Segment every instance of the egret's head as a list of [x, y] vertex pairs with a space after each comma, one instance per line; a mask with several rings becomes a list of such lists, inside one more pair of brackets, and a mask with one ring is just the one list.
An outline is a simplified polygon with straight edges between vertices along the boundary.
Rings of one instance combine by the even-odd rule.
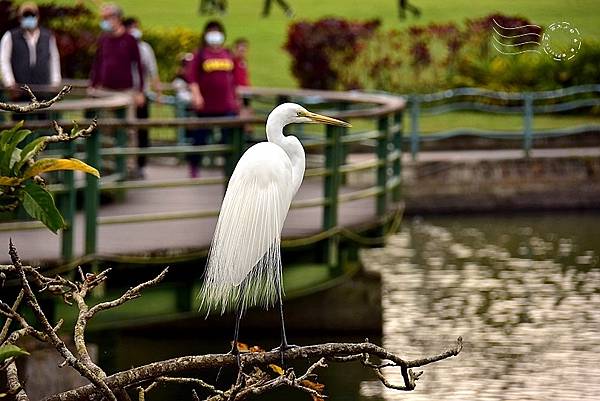
[[293, 103], [285, 103], [276, 107], [271, 113], [273, 115], [278, 115], [284, 124], [285, 125], [293, 123], [321, 123], [346, 127], [352, 127], [349, 123], [329, 117], [310, 112], [300, 105]]

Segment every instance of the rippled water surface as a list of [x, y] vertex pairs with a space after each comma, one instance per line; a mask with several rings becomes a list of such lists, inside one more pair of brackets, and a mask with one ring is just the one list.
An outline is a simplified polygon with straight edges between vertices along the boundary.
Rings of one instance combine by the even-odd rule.
[[[363, 261], [369, 269], [381, 272], [384, 285], [384, 346], [410, 358], [434, 353], [449, 345], [461, 334], [465, 340], [465, 348], [459, 356], [427, 367], [414, 392], [407, 393], [384, 389], [378, 382], [362, 380], [359, 393], [366, 399], [408, 400], [600, 400], [600, 214], [562, 214], [547, 215], [425, 218], [407, 219], [400, 232], [392, 237], [385, 248], [368, 250], [363, 253]], [[387, 374], [389, 381], [401, 383], [400, 371], [390, 370]]]

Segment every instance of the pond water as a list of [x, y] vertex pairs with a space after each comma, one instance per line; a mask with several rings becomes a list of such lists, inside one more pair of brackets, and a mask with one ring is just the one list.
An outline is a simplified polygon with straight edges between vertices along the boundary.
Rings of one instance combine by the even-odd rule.
[[[407, 218], [398, 234], [392, 236], [385, 248], [365, 250], [361, 255], [366, 268], [382, 273], [384, 319], [383, 338], [372, 340], [409, 359], [436, 353], [452, 345], [459, 335], [465, 339], [464, 351], [458, 356], [426, 367], [415, 391], [408, 393], [384, 389], [373, 375], [356, 363], [332, 367], [319, 375], [331, 400], [365, 401], [402, 400], [420, 401], [487, 400], [600, 400], [600, 214], [586, 213], [553, 213], [555, 214], [466, 216]], [[120, 335], [117, 348], [113, 348], [115, 368], [123, 368], [177, 355], [226, 351], [226, 342], [222, 338], [206, 341], [202, 332], [196, 337], [144, 338]], [[151, 400], [190, 400], [189, 390], [171, 389], [152, 395]], [[363, 340], [359, 338], [322, 337], [299, 338], [292, 333], [287, 333], [296, 344], [305, 344], [335, 340]], [[273, 346], [278, 343], [278, 337], [266, 338], [263, 332], [244, 336], [246, 342]], [[304, 394], [280, 392], [265, 398], [269, 400], [307, 400]], [[388, 369], [385, 376], [393, 383], [401, 383], [399, 370]]]
[[[363, 258], [368, 267], [381, 272], [383, 279], [384, 320], [383, 343], [387, 348], [412, 358], [441, 350], [461, 334], [465, 340], [465, 348], [459, 356], [425, 368], [416, 390], [410, 394], [384, 389], [374, 381], [362, 381], [361, 395], [388, 400], [600, 400], [600, 214], [581, 214], [566, 214], [428, 218], [414, 218], [406, 221], [400, 233], [392, 237], [385, 248], [364, 251]], [[387, 376], [390, 381], [402, 383], [399, 372], [390, 370]]]

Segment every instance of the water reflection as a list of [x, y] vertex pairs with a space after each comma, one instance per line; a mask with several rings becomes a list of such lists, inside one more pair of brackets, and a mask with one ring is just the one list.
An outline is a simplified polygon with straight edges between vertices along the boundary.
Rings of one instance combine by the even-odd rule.
[[[451, 344], [459, 334], [465, 338], [465, 347], [461, 356], [428, 367], [415, 392], [405, 393], [384, 389], [377, 382], [365, 381], [360, 385], [363, 397], [391, 400], [600, 400], [600, 266], [598, 254], [600, 247], [600, 216], [562, 216], [566, 226], [559, 218], [501, 219], [417, 219], [407, 222], [400, 233], [392, 237], [385, 248], [365, 251], [362, 258], [367, 267], [381, 272], [384, 284], [384, 346], [410, 358], [437, 352]], [[386, 374], [391, 382], [402, 383], [399, 371], [391, 370]]]

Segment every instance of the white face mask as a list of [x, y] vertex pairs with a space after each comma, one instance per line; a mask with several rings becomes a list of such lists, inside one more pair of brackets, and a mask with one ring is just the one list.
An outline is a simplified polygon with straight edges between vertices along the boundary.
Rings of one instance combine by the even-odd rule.
[[135, 39], [140, 40], [142, 37], [142, 31], [137, 28], [131, 28], [129, 32]]
[[36, 28], [38, 23], [38, 19], [37, 16], [26, 16], [28, 17], [24, 17], [20, 20], [20, 24], [23, 29], [27, 29], [32, 30]]
[[225, 38], [223, 33], [219, 31], [210, 31], [205, 34], [205, 40], [207, 44], [211, 46], [216, 46], [221, 45], [225, 42], [224, 41]]

